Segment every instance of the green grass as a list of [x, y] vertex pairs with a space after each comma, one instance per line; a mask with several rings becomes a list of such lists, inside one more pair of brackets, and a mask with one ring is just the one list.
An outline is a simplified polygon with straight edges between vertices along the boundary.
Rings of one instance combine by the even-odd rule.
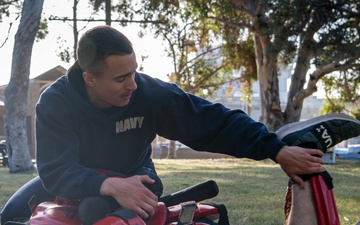
[[[226, 205], [228, 212], [231, 224], [236, 225], [283, 224], [284, 215], [283, 208], [287, 183], [288, 179], [278, 165], [268, 160], [258, 162], [244, 159], [194, 160], [179, 160], [157, 159], [153, 161], [155, 162], [159, 176], [162, 178], [164, 185], [164, 195], [168, 194], [209, 179], [215, 180], [219, 186], [220, 192], [218, 196], [212, 199], [206, 200], [208, 202], [222, 203]], [[334, 165], [326, 165], [327, 169], [334, 179], [334, 192], [340, 220], [342, 225], [353, 224], [360, 220], [360, 161], [339, 161]], [[15, 190], [37, 174], [9, 174], [7, 169], [0, 168], [0, 208], [2, 208], [7, 200]]]

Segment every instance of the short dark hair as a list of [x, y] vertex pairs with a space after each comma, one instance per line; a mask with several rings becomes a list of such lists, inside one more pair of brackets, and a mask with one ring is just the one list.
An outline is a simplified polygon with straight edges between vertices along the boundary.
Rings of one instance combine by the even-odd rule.
[[80, 66], [83, 71], [87, 71], [95, 73], [102, 73], [101, 69], [106, 66], [105, 61], [106, 58], [111, 55], [129, 55], [133, 53], [133, 48], [131, 43], [127, 37], [119, 31], [109, 26], [97, 26], [87, 31], [80, 39], [78, 43], [77, 50], [77, 54], [78, 62]]

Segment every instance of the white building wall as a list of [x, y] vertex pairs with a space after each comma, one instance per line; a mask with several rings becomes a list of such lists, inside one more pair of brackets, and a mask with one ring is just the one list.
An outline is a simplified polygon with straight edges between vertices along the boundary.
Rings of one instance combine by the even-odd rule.
[[[261, 115], [260, 106], [260, 89], [258, 81], [253, 82], [252, 86], [253, 94], [251, 102], [252, 106], [250, 110], [246, 102], [242, 97], [243, 96], [241, 84], [238, 80], [224, 85], [218, 89], [218, 90], [212, 98], [209, 98], [213, 101], [223, 103], [227, 107], [231, 109], [240, 109], [249, 114], [250, 117], [258, 121]], [[288, 96], [288, 92], [291, 78], [292, 71], [292, 67], [288, 66], [279, 70], [279, 87], [280, 99], [282, 110], [284, 110], [286, 106]], [[318, 115], [321, 106], [324, 100], [319, 99], [314, 96], [311, 96], [305, 99], [301, 116], [301, 120], [312, 118]]]

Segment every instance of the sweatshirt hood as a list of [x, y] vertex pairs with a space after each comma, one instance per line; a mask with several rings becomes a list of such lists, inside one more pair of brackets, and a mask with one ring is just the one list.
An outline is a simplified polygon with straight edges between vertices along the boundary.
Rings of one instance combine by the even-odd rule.
[[66, 83], [67, 87], [74, 97], [78, 100], [87, 101], [88, 99], [86, 92], [84, 79], [83, 79], [82, 75], [83, 71], [80, 67], [77, 60], [76, 60], [74, 64], [68, 69], [66, 76]]

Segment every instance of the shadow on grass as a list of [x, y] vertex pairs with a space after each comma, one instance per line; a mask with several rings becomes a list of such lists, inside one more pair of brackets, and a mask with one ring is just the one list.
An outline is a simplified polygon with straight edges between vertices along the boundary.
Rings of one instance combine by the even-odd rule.
[[[254, 161], [245, 159], [191, 160], [179, 160], [158, 159], [154, 160], [159, 175], [162, 179], [164, 184], [164, 195], [184, 189], [197, 183], [212, 179], [216, 181], [219, 187], [220, 192], [218, 196], [214, 198], [205, 201], [225, 204], [228, 210], [230, 222], [234, 225], [283, 224], [284, 215], [283, 210], [285, 195], [288, 179], [279, 166], [270, 160], [260, 161]], [[337, 164], [325, 166], [333, 178], [334, 186], [334, 191], [341, 224], [345, 225], [349, 224], [354, 225], [360, 218], [360, 161], [353, 161], [339, 160]], [[20, 187], [38, 174], [27, 174], [9, 174], [8, 168], [0, 168], [0, 208], [1, 210], [8, 198]]]
[[[277, 164], [269, 160], [259, 162], [243, 159], [225, 159], [223, 160], [157, 160], [155, 161], [158, 172], [164, 183], [165, 193], [170, 193], [209, 179], [215, 180], [218, 184], [220, 191], [219, 195], [212, 199], [204, 200], [207, 202], [224, 203], [228, 209], [231, 224], [239, 225], [244, 224], [283, 224], [284, 216], [283, 208], [285, 201], [285, 194], [288, 181], [287, 177]], [[354, 224], [359, 220], [360, 212], [360, 189], [359, 185], [360, 177], [360, 161], [339, 161], [336, 165], [326, 165], [328, 172], [332, 175], [334, 184], [334, 193], [336, 200], [341, 224]]]

